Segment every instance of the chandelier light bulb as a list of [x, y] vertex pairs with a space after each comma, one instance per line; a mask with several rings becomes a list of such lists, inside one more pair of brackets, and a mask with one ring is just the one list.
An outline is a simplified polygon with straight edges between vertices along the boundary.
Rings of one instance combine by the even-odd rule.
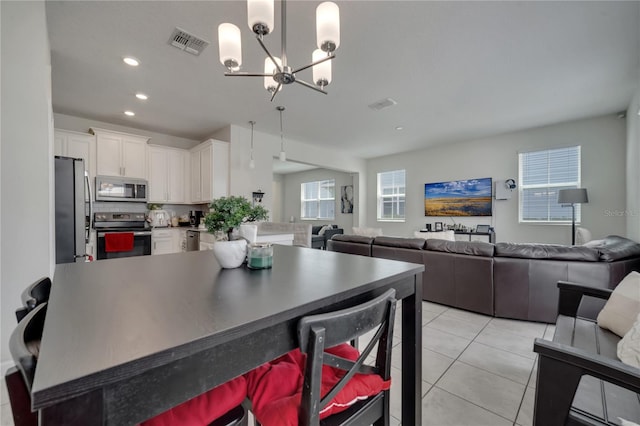
[[[331, 83], [332, 77], [332, 67], [331, 62], [332, 61], [328, 60], [313, 66], [313, 80], [316, 85], [322, 88], [326, 86]], [[315, 62], [324, 58], [327, 57], [327, 53], [320, 49], [316, 49], [312, 55], [312, 62]]]
[[326, 52], [333, 52], [340, 46], [340, 25], [339, 8], [334, 2], [323, 2], [317, 7], [316, 12], [317, 47]]
[[220, 62], [231, 72], [236, 71], [239, 69], [242, 63], [241, 42], [241, 35], [240, 30], [236, 25], [228, 23], [219, 24], [218, 30]]
[[[266, 57], [264, 63], [264, 74], [269, 74], [264, 77], [264, 86], [267, 91], [271, 93], [275, 92], [278, 85], [278, 83], [274, 80], [273, 76], [277, 69], [275, 65], [272, 60], [268, 57]], [[279, 57], [274, 57], [277, 64], [282, 68], [282, 63]]]
[[253, 32], [259, 35], [266, 35], [273, 31], [274, 27], [274, 0], [247, 0], [247, 8], [248, 26]]

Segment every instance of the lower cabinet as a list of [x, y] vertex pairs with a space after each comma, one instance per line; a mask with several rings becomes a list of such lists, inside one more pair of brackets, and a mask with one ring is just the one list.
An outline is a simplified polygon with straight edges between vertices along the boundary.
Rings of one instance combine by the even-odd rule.
[[157, 228], [152, 230], [152, 255], [186, 252], [186, 230], [178, 228]]

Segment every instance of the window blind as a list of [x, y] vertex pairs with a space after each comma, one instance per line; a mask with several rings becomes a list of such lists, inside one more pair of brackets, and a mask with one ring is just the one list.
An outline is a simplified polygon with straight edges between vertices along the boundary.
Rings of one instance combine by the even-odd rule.
[[[523, 153], [519, 153], [520, 189], [520, 201], [519, 218], [520, 222], [565, 222], [571, 220], [571, 209], [557, 203], [559, 189], [576, 188], [580, 187], [580, 146], [570, 147]], [[580, 222], [580, 205], [576, 205], [576, 220]]]

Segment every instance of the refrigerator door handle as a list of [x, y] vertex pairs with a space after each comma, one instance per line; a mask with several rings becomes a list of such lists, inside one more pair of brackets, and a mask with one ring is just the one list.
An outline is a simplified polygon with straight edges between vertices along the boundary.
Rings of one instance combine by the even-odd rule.
[[90, 241], [90, 236], [91, 230], [93, 226], [93, 198], [91, 190], [91, 185], [89, 175], [85, 169], [84, 175], [85, 179], [85, 183], [88, 190], [88, 194], [89, 200], [88, 198], [89, 210], [89, 222], [86, 228], [85, 242], [88, 244]]

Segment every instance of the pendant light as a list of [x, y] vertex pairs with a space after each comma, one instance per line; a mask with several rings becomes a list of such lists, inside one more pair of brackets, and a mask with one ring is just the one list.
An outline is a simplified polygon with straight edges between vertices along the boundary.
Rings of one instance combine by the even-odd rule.
[[286, 107], [282, 106], [278, 106], [276, 109], [279, 111], [280, 115], [280, 129], [281, 145], [281, 149], [279, 154], [279, 158], [282, 162], [286, 161], [286, 154], [284, 149], [283, 128], [283, 121], [282, 114]]
[[254, 129], [255, 121], [249, 121], [249, 122], [251, 126], [251, 140], [250, 157], [249, 168], [254, 170], [255, 166], [254, 155]]

